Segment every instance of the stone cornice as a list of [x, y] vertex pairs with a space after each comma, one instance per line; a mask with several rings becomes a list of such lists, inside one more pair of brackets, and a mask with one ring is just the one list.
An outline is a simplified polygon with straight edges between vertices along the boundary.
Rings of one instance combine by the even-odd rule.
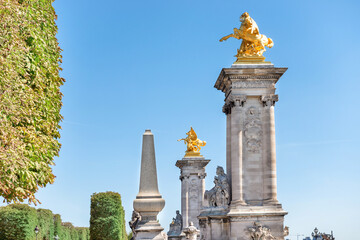
[[210, 161], [210, 160], [203, 158], [183, 158], [182, 160], [178, 160], [175, 165], [181, 169], [186, 166], [197, 166], [202, 168], [206, 166]]
[[225, 92], [227, 87], [235, 83], [240, 81], [241, 83], [235, 84], [235, 87], [243, 87], [247, 88], [262, 87], [273, 87], [282, 75], [286, 72], [287, 68], [277, 68], [253, 68], [249, 69], [227, 68], [223, 68], [214, 86], [217, 89]]

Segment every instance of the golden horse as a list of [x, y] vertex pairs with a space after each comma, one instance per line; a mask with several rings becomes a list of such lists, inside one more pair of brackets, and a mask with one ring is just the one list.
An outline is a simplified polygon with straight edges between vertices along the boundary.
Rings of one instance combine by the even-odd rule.
[[190, 131], [186, 133], [187, 137], [185, 138], [180, 139], [177, 141], [184, 141], [184, 142], [187, 146], [186, 156], [199, 156], [200, 154], [200, 152], [199, 152], [201, 148], [202, 147], [206, 145], [206, 141], [201, 141], [201, 140], [197, 138], [197, 134], [195, 132], [192, 127], [191, 127]]
[[265, 51], [265, 47], [271, 48], [274, 44], [271, 38], [267, 38], [264, 34], [260, 34], [259, 29], [255, 21], [251, 18], [247, 12], [246, 12], [241, 15], [240, 20], [241, 24], [240, 29], [234, 28], [234, 33], [226, 36], [220, 39], [220, 42], [224, 41], [231, 37], [233, 37], [240, 40], [241, 39], [243, 40], [239, 50], [238, 48], [237, 58], [256, 57], [261, 57]]

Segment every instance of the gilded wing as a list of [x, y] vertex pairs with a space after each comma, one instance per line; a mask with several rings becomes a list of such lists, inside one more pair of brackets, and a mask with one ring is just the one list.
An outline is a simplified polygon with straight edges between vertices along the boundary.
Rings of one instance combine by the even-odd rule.
[[191, 126], [190, 135], [191, 136], [189, 136], [192, 141], [198, 140], [197, 139], [197, 135]]

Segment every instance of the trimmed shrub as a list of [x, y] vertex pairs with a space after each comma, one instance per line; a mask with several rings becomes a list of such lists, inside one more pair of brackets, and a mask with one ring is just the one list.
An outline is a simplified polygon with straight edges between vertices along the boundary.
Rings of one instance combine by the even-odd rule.
[[62, 227], [61, 222], [62, 224], [61, 217], [59, 214], [55, 214], [53, 217], [54, 225], [54, 236], [60, 236], [58, 237], [62, 236]]
[[38, 226], [39, 230], [38, 236], [38, 240], [53, 240], [57, 234], [61, 240], [90, 240], [89, 228], [79, 228], [75, 227], [69, 222], [61, 223], [61, 216], [58, 214], [54, 215], [50, 210], [44, 209], [36, 209], [24, 204], [12, 204], [5, 207], [0, 207], [0, 240], [34, 240], [36, 236], [34, 232], [35, 227]]
[[40, 229], [38, 236], [38, 239], [47, 240], [54, 239], [54, 217], [53, 212], [47, 209], [37, 209], [38, 224], [37, 222], [37, 224]]
[[89, 228], [81, 227], [75, 227], [75, 228], [78, 232], [79, 240], [89, 240], [90, 238], [90, 233]]
[[50, 166], [54, 165], [54, 156], [58, 156], [61, 144], [58, 142], [61, 117], [60, 112], [62, 104], [62, 94], [59, 89], [65, 80], [59, 76], [61, 57], [58, 42], [55, 36], [57, 32], [57, 27], [55, 23], [56, 14], [52, 5], [53, 0], [0, 0], [0, 14], [1, 18], [0, 33], [0, 133], [0, 195], [8, 202], [21, 202], [27, 199], [35, 204], [39, 201], [34, 196], [38, 188], [54, 182], [55, 177]]
[[121, 197], [119, 193], [113, 192], [103, 192], [101, 193], [94, 193], [91, 197], [91, 207], [90, 230], [90, 240], [127, 240], [127, 235], [125, 229], [125, 223], [124, 212], [121, 201]]
[[0, 207], [0, 239], [7, 240], [34, 240], [35, 236], [34, 230], [37, 224], [38, 219], [37, 216], [37, 212], [35, 209], [23, 204], [13, 204], [6, 207]]

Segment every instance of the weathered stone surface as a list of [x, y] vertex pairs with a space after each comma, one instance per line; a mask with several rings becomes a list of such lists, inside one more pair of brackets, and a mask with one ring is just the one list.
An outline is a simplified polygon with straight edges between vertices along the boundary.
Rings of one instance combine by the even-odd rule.
[[[274, 115], [274, 107], [278, 97], [275, 93], [275, 86], [280, 77], [284, 74], [287, 68], [277, 68], [272, 65], [243, 65], [238, 65], [231, 68], [223, 68], [215, 84], [215, 88], [223, 92], [225, 96], [223, 111], [226, 115], [227, 119], [226, 131], [227, 135], [226, 140], [226, 168], [231, 190], [231, 200], [230, 207], [221, 209], [211, 208], [203, 208], [199, 217], [199, 222], [201, 233], [201, 239], [232, 240], [256, 239], [257, 234], [249, 230], [263, 231], [265, 239], [275, 238], [279, 240], [284, 240], [284, 217], [287, 213], [282, 208], [277, 199], [276, 170], [275, 126]], [[254, 221], [261, 226], [254, 230]]]
[[205, 166], [211, 161], [206, 159], [203, 157], [186, 157], [176, 162], [176, 166], [180, 168], [181, 192], [181, 212], [183, 219], [183, 228], [188, 227], [189, 222], [193, 222], [195, 227], [199, 228], [199, 225], [197, 217], [199, 216], [201, 209], [203, 205], [203, 198], [205, 190], [205, 179], [206, 175], [205, 170]]
[[141, 219], [135, 228], [135, 239], [138, 240], [152, 239], [157, 240], [165, 240], [167, 236], [162, 233], [163, 229], [157, 220], [157, 215], [165, 207], [165, 200], [161, 196], [158, 189], [156, 165], [154, 142], [154, 137], [150, 130], [146, 130], [143, 136], [140, 181], [139, 192], [133, 203], [134, 210], [141, 215]]

